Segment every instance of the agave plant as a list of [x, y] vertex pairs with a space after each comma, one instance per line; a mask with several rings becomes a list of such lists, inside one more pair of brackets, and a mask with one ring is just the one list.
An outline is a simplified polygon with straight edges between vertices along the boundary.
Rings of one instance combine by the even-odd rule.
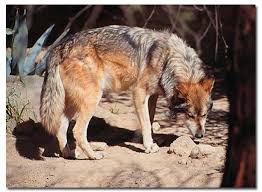
[[5, 34], [13, 36], [12, 41], [12, 47], [11, 51], [7, 49], [6, 56], [6, 72], [7, 76], [11, 74], [23, 76], [36, 74], [41, 75], [46, 67], [46, 63], [48, 56], [50, 52], [67, 33], [69, 30], [64, 31], [60, 36], [53, 44], [48, 47], [46, 52], [41, 61], [36, 67], [35, 63], [36, 59], [46, 41], [54, 26], [54, 24], [49, 27], [39, 38], [35, 43], [29, 53], [30, 54], [26, 54], [28, 43], [28, 30], [26, 22], [26, 9], [21, 17], [20, 17], [17, 9], [15, 23], [13, 29], [7, 28]]

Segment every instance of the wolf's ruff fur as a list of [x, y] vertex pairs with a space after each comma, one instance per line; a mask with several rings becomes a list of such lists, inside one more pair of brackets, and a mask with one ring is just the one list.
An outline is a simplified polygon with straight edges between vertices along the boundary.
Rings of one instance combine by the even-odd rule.
[[[199, 84], [205, 77], [205, 73], [201, 61], [193, 49], [188, 46], [185, 42], [174, 34], [166, 32], [159, 32], [148, 29], [125, 27], [127, 26], [109, 26], [80, 32], [66, 39], [52, 51], [49, 59], [48, 68], [42, 91], [40, 112], [43, 126], [51, 133], [57, 135], [59, 142], [66, 143], [66, 138], [59, 136], [59, 130], [64, 117], [71, 119], [77, 111], [79, 115], [73, 131], [77, 144], [84, 153], [87, 158], [96, 159], [103, 157], [94, 153], [86, 140], [86, 132], [88, 124], [103, 93], [109, 91], [120, 91], [132, 89], [134, 98], [134, 102], [143, 133], [143, 142], [147, 153], [156, 152], [159, 147], [153, 142], [151, 134], [151, 125], [154, 116], [155, 108], [158, 94], [164, 93], [167, 99], [169, 100], [180, 91], [177, 88], [180, 82], [185, 82], [190, 84]], [[64, 157], [67, 152], [63, 153], [63, 143], [60, 147]], [[207, 90], [207, 97], [210, 95]], [[208, 86], [210, 90], [213, 88]]]

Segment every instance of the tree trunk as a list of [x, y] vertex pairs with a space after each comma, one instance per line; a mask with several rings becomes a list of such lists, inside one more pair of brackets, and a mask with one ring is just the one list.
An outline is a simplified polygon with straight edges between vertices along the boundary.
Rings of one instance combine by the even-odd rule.
[[256, 187], [256, 62], [256, 8], [253, 6], [239, 6], [237, 11], [235, 32], [233, 65], [230, 68], [227, 73], [228, 91], [228, 95], [230, 103], [230, 116], [229, 137], [224, 176], [223, 175], [222, 187]]

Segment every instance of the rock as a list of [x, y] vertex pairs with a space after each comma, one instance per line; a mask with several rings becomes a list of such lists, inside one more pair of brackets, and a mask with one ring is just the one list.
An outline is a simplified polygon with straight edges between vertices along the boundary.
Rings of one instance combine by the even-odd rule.
[[224, 161], [225, 155], [225, 148], [220, 146], [218, 147], [214, 147], [210, 145], [204, 144], [199, 144], [198, 146], [200, 149], [200, 151], [203, 155], [208, 156], [216, 157], [218, 159], [223, 159]]
[[190, 155], [190, 157], [193, 159], [199, 159], [205, 157], [212, 157], [214, 159], [218, 159], [215, 161], [220, 161], [220, 160], [224, 161], [224, 157], [225, 151], [223, 147], [214, 147], [210, 145], [204, 144], [200, 144], [193, 148]]
[[160, 129], [160, 124], [157, 122], [153, 122], [152, 124], [152, 128], [154, 132], [157, 131], [161, 130]]
[[[217, 161], [224, 161], [225, 157], [225, 149], [222, 147], [214, 147], [210, 145], [206, 144], [195, 144], [192, 139], [188, 136], [182, 136], [178, 138], [172, 143], [171, 143], [168, 153], [172, 153], [176, 154], [181, 157], [189, 157], [193, 159], [199, 159], [210, 156], [212, 158], [217, 159]], [[181, 161], [180, 164], [182, 164]]]
[[179, 159], [178, 162], [178, 164], [182, 164], [182, 165], [186, 164], [186, 160], [184, 159]]
[[188, 164], [192, 163], [191, 159], [187, 157], [181, 157], [183, 158], [179, 158], [178, 162], [177, 160], [178, 164], [185, 165], [190, 165]]
[[90, 142], [90, 144], [93, 149], [93, 150], [98, 151], [104, 151], [108, 146], [106, 143], [102, 142]]
[[209, 155], [216, 152], [216, 147], [210, 146], [212, 145], [203, 144], [199, 144], [198, 146], [200, 150], [200, 152], [204, 155]]
[[196, 145], [193, 141], [189, 136], [182, 136], [178, 138], [172, 143], [171, 144], [168, 153], [174, 153], [182, 157], [188, 157], [191, 153], [192, 150]]
[[194, 159], [198, 159], [204, 156], [202, 155], [204, 154], [202, 154], [200, 149], [199, 146], [195, 146], [192, 150], [190, 154], [190, 157]]

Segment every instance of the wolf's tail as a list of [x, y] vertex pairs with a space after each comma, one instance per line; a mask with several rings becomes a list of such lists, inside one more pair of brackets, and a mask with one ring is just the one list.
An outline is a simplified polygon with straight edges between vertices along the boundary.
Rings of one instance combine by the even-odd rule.
[[59, 72], [59, 63], [61, 62], [61, 58], [56, 53], [55, 55], [54, 52], [50, 54], [48, 64], [49, 64], [45, 77], [41, 94], [41, 101], [40, 110], [41, 122], [44, 128], [51, 134], [55, 135], [57, 132], [60, 126], [61, 116], [64, 110], [65, 104], [65, 92], [64, 88]]

